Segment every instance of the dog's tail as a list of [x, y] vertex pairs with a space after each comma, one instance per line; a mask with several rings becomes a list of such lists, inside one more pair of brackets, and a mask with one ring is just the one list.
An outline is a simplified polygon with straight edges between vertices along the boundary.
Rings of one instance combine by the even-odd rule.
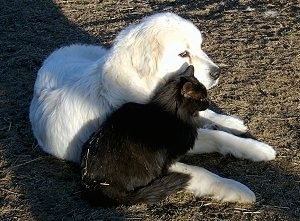
[[176, 172], [171, 172], [166, 175], [153, 181], [153, 182], [146, 186], [142, 187], [131, 193], [129, 195], [123, 203], [126, 204], [135, 204], [140, 203], [153, 204], [159, 201], [172, 194], [184, 189], [188, 184], [189, 180], [191, 179], [190, 175]]

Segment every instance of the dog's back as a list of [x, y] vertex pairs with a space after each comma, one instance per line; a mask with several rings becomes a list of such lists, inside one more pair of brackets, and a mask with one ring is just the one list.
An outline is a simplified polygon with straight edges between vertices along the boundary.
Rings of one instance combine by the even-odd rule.
[[[30, 118], [33, 132], [43, 150], [50, 154], [75, 161], [80, 159], [81, 148], [82, 140], [86, 140], [87, 134], [90, 135], [99, 125], [101, 121], [99, 113], [104, 113], [110, 111], [111, 107], [106, 104], [104, 99], [97, 101], [95, 100], [99, 92], [94, 89], [101, 86], [99, 84], [101, 76], [101, 71], [95, 71], [98, 65], [102, 67], [102, 59], [106, 51], [103, 47], [79, 45], [72, 45], [72, 46], [61, 48], [51, 54], [45, 61], [38, 73], [34, 89], [34, 95], [30, 107]], [[71, 141], [65, 137], [74, 137]], [[62, 123], [67, 120], [70, 123]], [[74, 119], [77, 119], [74, 124]]]
[[74, 45], [69, 46], [61, 48], [53, 52], [44, 62], [41, 68], [38, 73], [37, 78], [35, 85], [35, 93], [41, 93], [42, 90], [59, 88], [69, 84], [73, 84], [81, 78], [87, 77], [91, 65], [94, 65], [96, 61], [100, 60], [105, 54], [107, 50], [100, 46], [95, 46], [74, 44]]

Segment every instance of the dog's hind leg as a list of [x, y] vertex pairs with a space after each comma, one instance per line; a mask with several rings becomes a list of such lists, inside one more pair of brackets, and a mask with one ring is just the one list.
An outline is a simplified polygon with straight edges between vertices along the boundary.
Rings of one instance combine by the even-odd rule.
[[250, 138], [243, 138], [227, 133], [223, 131], [203, 129], [198, 129], [198, 136], [196, 140], [193, 148], [187, 154], [196, 154], [207, 153], [218, 152], [224, 155], [227, 154], [231, 154], [236, 157], [242, 159], [246, 159], [254, 161], [267, 161], [275, 159], [276, 153], [274, 149], [269, 145]]
[[192, 166], [181, 163], [177, 163], [173, 164], [170, 168], [171, 171], [176, 172], [182, 173], [189, 174], [191, 178], [188, 184], [185, 189], [187, 191], [192, 193], [198, 197], [206, 197], [204, 196], [210, 197], [216, 200], [231, 202], [248, 203], [255, 202], [255, 194], [247, 187], [241, 183], [230, 179], [223, 178], [206, 170], [206, 169], [194, 166]]

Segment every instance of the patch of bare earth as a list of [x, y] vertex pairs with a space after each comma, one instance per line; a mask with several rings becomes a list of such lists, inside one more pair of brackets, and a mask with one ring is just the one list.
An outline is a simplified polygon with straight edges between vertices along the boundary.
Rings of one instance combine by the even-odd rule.
[[[300, 57], [299, 53], [300, 45], [300, 8], [299, 1], [260, 1], [256, 3], [247, 0], [219, 1], [136, 1], [26, 0], [28, 1], [2, 1], [0, 9], [0, 187], [0, 220], [300, 220], [300, 158], [299, 141]], [[238, 180], [247, 185], [257, 194], [257, 202], [249, 205], [220, 203], [207, 199], [197, 199], [188, 194], [178, 193], [153, 206], [139, 205], [106, 209], [90, 207], [80, 196], [80, 178], [77, 166], [51, 157], [41, 151], [33, 137], [28, 118], [28, 108], [37, 71], [48, 54], [58, 47], [77, 42], [110, 45], [117, 33], [125, 26], [137, 22], [146, 15], [165, 10], [172, 11], [191, 20], [204, 32], [204, 49], [226, 72], [217, 88], [210, 90], [210, 95], [215, 103], [226, 113], [238, 115], [247, 122], [252, 136], [274, 146], [278, 154], [275, 161], [255, 163], [217, 154], [186, 157], [182, 161], [192, 164], [202, 166], [220, 175]]]

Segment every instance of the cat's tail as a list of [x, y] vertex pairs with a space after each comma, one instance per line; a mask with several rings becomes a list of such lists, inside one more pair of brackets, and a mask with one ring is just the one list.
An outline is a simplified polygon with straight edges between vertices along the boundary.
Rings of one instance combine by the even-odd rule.
[[131, 192], [130, 196], [126, 197], [126, 202], [122, 202], [125, 204], [134, 204], [141, 203], [152, 204], [157, 202], [163, 199], [169, 195], [177, 192], [181, 190], [184, 190], [188, 183], [191, 178], [190, 175], [176, 172], [171, 172], [166, 175], [153, 181], [153, 182], [146, 186], [138, 189], [132, 193]]
[[96, 206], [108, 207], [112, 206], [116, 206], [121, 204], [126, 205], [138, 204], [139, 203], [153, 204], [163, 199], [169, 195], [185, 189], [190, 179], [190, 175], [176, 172], [170, 172], [164, 176], [156, 179], [147, 185], [148, 186], [141, 187], [132, 192], [124, 192], [124, 190], [120, 189], [115, 186], [102, 186], [102, 184], [98, 185], [87, 181], [83, 182], [83, 196], [91, 205]]

